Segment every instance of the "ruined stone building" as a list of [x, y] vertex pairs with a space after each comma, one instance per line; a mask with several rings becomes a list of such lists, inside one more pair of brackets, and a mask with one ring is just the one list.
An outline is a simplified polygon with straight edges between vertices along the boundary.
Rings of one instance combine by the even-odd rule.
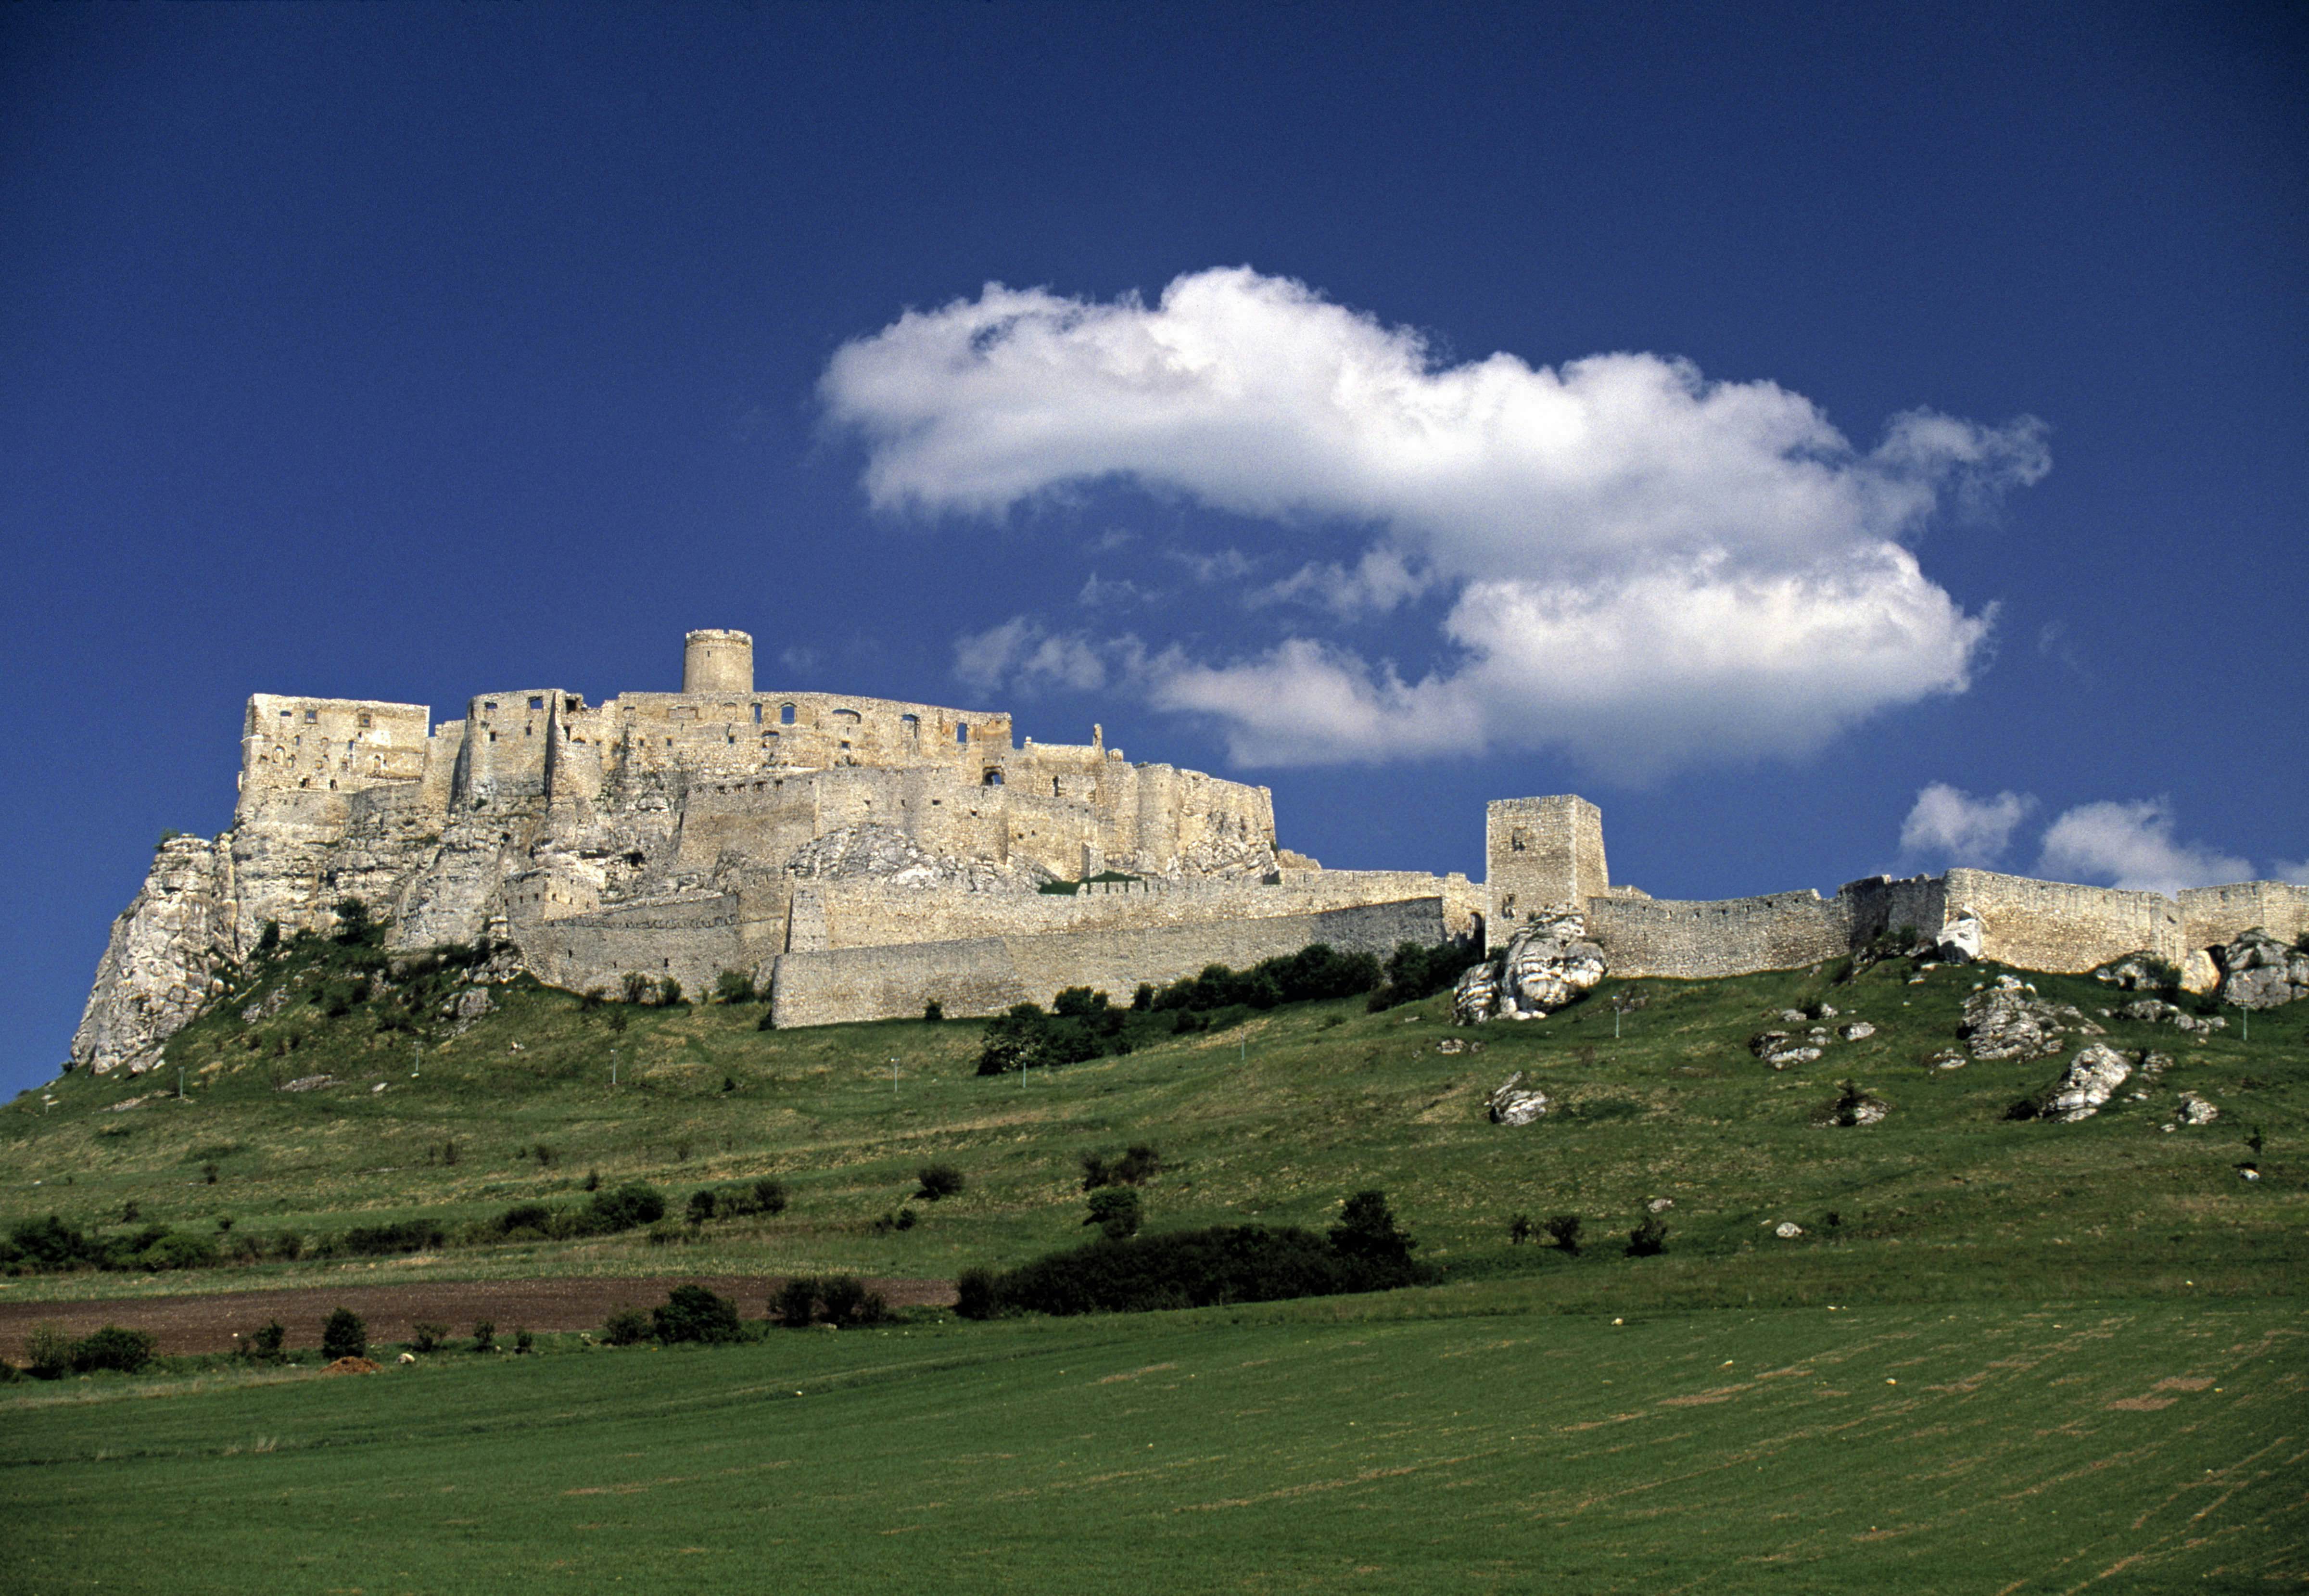
[[1661, 901], [1610, 882], [1597, 807], [1572, 795], [1494, 801], [1486, 814], [1486, 883], [1415, 871], [1334, 871], [1277, 846], [1270, 791], [1125, 755], [1103, 745], [1016, 743], [1007, 714], [826, 694], [757, 692], [748, 634], [704, 630], [687, 636], [681, 692], [624, 694], [597, 706], [559, 687], [517, 688], [473, 697], [463, 720], [433, 724], [426, 706], [257, 694], [247, 704], [236, 815], [221, 836], [169, 840], [113, 932], [72, 1048], [72, 1067], [142, 1069], [265, 933], [332, 930], [339, 904], [357, 898], [386, 921], [393, 947], [504, 940], [540, 981], [617, 994], [632, 976], [702, 994], [732, 971], [769, 990], [778, 1026], [919, 1015], [934, 1000], [951, 1016], [983, 1015], [1079, 984], [1120, 995], [1220, 962], [1239, 967], [1316, 942], [1384, 954], [1401, 942], [1505, 935], [1536, 914], [1578, 913], [1616, 975], [1702, 978], [1817, 963], [1904, 926], [1931, 936], [1962, 924], [1982, 956], [2026, 969], [2074, 971], [2145, 950], [2180, 966], [2196, 988], [2212, 984], [2208, 951], [2257, 926], [2288, 940], [2309, 930], [2309, 888], [2260, 881], [2162, 896], [1971, 870], [1723, 902]]

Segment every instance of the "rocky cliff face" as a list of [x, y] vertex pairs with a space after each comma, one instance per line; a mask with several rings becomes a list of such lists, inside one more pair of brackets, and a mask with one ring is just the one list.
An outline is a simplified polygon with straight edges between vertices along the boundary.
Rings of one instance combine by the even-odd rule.
[[221, 985], [216, 972], [234, 959], [229, 911], [232, 857], [229, 849], [199, 838], [182, 837], [160, 845], [143, 886], [116, 920], [70, 1053], [70, 1066], [103, 1074], [120, 1068], [136, 1074], [159, 1063], [160, 1047]]

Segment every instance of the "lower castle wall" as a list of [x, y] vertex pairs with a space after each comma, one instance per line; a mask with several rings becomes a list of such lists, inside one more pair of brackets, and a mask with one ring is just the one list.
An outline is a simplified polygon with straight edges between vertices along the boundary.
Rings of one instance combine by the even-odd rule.
[[1951, 914], [1968, 909], [1983, 922], [1983, 958], [2034, 971], [2083, 972], [2133, 952], [2149, 951], [2178, 965], [2184, 957], [2179, 904], [2162, 894], [2044, 881], [1959, 867], [1945, 876], [1945, 902]]
[[1587, 902], [1587, 935], [1601, 946], [1614, 976], [1705, 979], [1802, 966], [1843, 956], [1853, 945], [1850, 902], [1846, 897], [1825, 901], [1814, 891], [1734, 900], [1697, 902], [1593, 897]]
[[1320, 941], [1345, 952], [1390, 953], [1402, 940], [1431, 945], [1444, 936], [1443, 901], [1432, 897], [1237, 921], [789, 953], [776, 960], [773, 1021], [779, 1028], [885, 1018], [918, 1018], [933, 999], [955, 1018], [994, 1014], [1020, 1001], [1047, 1003], [1067, 987], [1087, 986], [1124, 1002], [1141, 981], [1160, 984], [1193, 975], [1213, 962], [1241, 968]]
[[739, 894], [718, 894], [626, 906], [610, 912], [582, 919], [513, 924], [512, 934], [521, 948], [525, 965], [541, 982], [579, 992], [598, 988], [613, 996], [620, 994], [626, 975], [639, 974], [653, 980], [677, 979], [692, 1000], [710, 994], [722, 972], [736, 971], [763, 980], [783, 939], [783, 921], [750, 913]]
[[2309, 933], [2309, 885], [2263, 881], [2182, 891], [2178, 895], [2184, 947], [2192, 951], [2227, 945], [2245, 930], [2257, 927], [2287, 943]]

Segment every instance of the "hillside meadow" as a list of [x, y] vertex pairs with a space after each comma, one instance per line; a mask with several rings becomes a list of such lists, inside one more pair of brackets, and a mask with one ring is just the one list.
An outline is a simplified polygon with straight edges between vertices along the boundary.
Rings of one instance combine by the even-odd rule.
[[[799, 1271], [928, 1280], [1019, 1263], [1085, 1238], [1081, 1156], [1151, 1144], [1163, 1167], [1140, 1188], [1149, 1231], [1249, 1221], [1323, 1229], [1353, 1191], [1380, 1187], [1443, 1283], [1368, 1296], [1142, 1315], [967, 1323], [923, 1307], [877, 1329], [765, 1333], [733, 1348], [614, 1348], [546, 1335], [532, 1357], [444, 1351], [355, 1379], [204, 1359], [0, 1390], [8, 1590], [134, 1588], [164, 1558], [171, 1590], [709, 1590], [904, 1581], [974, 1589], [1669, 1591], [2277, 1589], [2309, 1577], [2309, 1294], [2304, 1289], [2309, 1014], [2277, 1010], [2207, 1038], [2106, 1018], [2111, 1043], [2173, 1056], [2162, 1078], [2076, 1126], [2007, 1119], [2059, 1059], [1933, 1068], [1984, 968], [1798, 971], [1708, 983], [1614, 982], [1549, 1022], [1452, 1029], [1441, 997], [1374, 1014], [1359, 999], [1223, 1012], [1191, 1035], [1135, 1021], [1133, 1052], [1024, 1075], [977, 1076], [981, 1022], [909, 1022], [766, 1032], [758, 1005], [595, 1005], [520, 981], [461, 1036], [380, 1029], [360, 1005], [294, 1001], [326, 981], [327, 948], [294, 949], [176, 1040], [165, 1069], [133, 1081], [69, 1078], [12, 1103], [0, 1125], [1, 1215], [117, 1232], [125, 1214], [212, 1237], [298, 1235], [303, 1256], [160, 1272], [23, 1273], [0, 1281], [8, 1303], [419, 1281], [695, 1274], [759, 1279], [740, 1311], [758, 1321], [775, 1277]], [[669, 1218], [611, 1236], [475, 1243], [510, 1206], [584, 1203], [589, 1182], [662, 1190]], [[1826, 1003], [1877, 1032], [1777, 1073], [1747, 1045], [1783, 1009]], [[314, 1257], [326, 1237], [410, 1218], [437, 1221], [452, 1244], [411, 1256]], [[687, 1222], [692, 1190], [771, 1177], [786, 1187], [784, 1211]], [[1483, 1099], [1518, 1070], [1555, 1105], [1531, 1126], [1491, 1125]], [[1509, 1239], [1515, 1217], [1579, 1216], [1580, 1251]], [[1820, 1125], [1846, 1081], [1892, 1105], [1876, 1126]], [[2122, 1000], [2088, 979], [2034, 976], [2038, 989], [2093, 1016]], [[926, 1163], [959, 1169], [963, 1190], [934, 1203], [913, 1194]], [[1627, 1256], [1627, 1233], [1655, 1212], [1667, 1230], [1659, 1256]], [[2213, 1124], [2166, 1130], [2184, 1090], [2219, 1108]]]

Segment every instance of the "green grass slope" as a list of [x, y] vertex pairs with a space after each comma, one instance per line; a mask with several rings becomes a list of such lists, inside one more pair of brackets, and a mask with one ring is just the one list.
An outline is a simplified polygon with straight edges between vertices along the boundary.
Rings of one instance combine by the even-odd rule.
[[795, 1590], [1662, 1592], [2237, 1591], [2296, 1587], [2309, 1562], [2309, 1523], [2302, 1500], [2305, 1313], [2269, 1303], [2123, 1303], [2043, 1310], [1998, 1305], [1596, 1316], [1548, 1314], [1541, 1281], [1521, 1280], [1234, 1310], [787, 1335], [720, 1351], [586, 1349], [517, 1360], [444, 1362], [366, 1377], [88, 1383], [0, 1404], [0, 1496], [10, 1528], [0, 1586], [28, 1594], [109, 1589], [402, 1592]]
[[[346, 1002], [342, 948], [307, 943], [252, 971], [248, 983], [174, 1040], [165, 1068], [135, 1080], [72, 1078], [19, 1098], [0, 1118], [0, 1215], [114, 1226], [132, 1201], [145, 1222], [310, 1234], [417, 1215], [466, 1224], [522, 1202], [577, 1203], [586, 1171], [663, 1186], [676, 1211], [696, 1185], [776, 1174], [793, 1193], [787, 1212], [585, 1240], [453, 1248], [429, 1259], [261, 1264], [160, 1276], [46, 1275], [0, 1281], [12, 1298], [319, 1282], [343, 1276], [827, 1270], [947, 1276], [971, 1264], [1009, 1264], [1082, 1238], [1078, 1156], [1151, 1141], [1170, 1167], [1145, 1190], [1149, 1230], [1251, 1219], [1321, 1226], [1348, 1191], [1382, 1186], [1423, 1252], [1460, 1277], [1535, 1275], [1561, 1307], [1953, 1300], [2008, 1295], [2280, 1295], [2299, 1290], [2308, 1256], [2309, 1004], [2255, 1017], [2251, 1040], [2107, 1021], [2112, 1043], [2169, 1050], [2177, 1063], [2148, 1093], [2073, 1126], [2005, 1120], [2004, 1109], [2057, 1073], [2057, 1059], [1930, 1070], [1924, 1061], [1952, 1041], [1963, 998], [1993, 971], [1942, 968], [1916, 986], [1897, 962], [1839, 986], [1803, 971], [1703, 983], [1615, 982], [1547, 1022], [1451, 1029], [1443, 998], [1372, 1015], [1357, 1000], [1232, 1014], [1220, 1029], [1025, 1077], [973, 1074], [981, 1024], [902, 1022], [765, 1032], [759, 1005], [596, 1008], [525, 982], [498, 989], [499, 1008], [453, 1040], [398, 1028], [380, 1000]], [[1823, 998], [1879, 1031], [1782, 1074], [1758, 1062], [1746, 1042], [1777, 1009]], [[970, 1184], [907, 1231], [877, 1230], [932, 1158], [961, 1167]], [[1557, 1101], [1546, 1120], [1512, 1130], [1487, 1123], [1484, 1095], [1519, 1069]], [[1578, 1256], [1506, 1241], [1513, 1215], [1580, 1214], [1592, 1246]], [[1846, 1078], [1892, 1103], [1881, 1125], [1826, 1129], [1812, 1121]], [[1634, 1262], [1616, 1244], [1658, 1198], [1671, 1199], [1667, 1255]], [[2119, 999], [2088, 979], [2032, 977], [2045, 995], [2095, 1013]], [[2165, 1130], [2183, 1089], [2220, 1107], [2213, 1126]], [[2257, 1183], [2236, 1174], [2253, 1126], [2266, 1137]], [[279, 1086], [319, 1073], [340, 1083], [304, 1093]], [[1615, 1019], [1618, 996], [1645, 1006]]]

